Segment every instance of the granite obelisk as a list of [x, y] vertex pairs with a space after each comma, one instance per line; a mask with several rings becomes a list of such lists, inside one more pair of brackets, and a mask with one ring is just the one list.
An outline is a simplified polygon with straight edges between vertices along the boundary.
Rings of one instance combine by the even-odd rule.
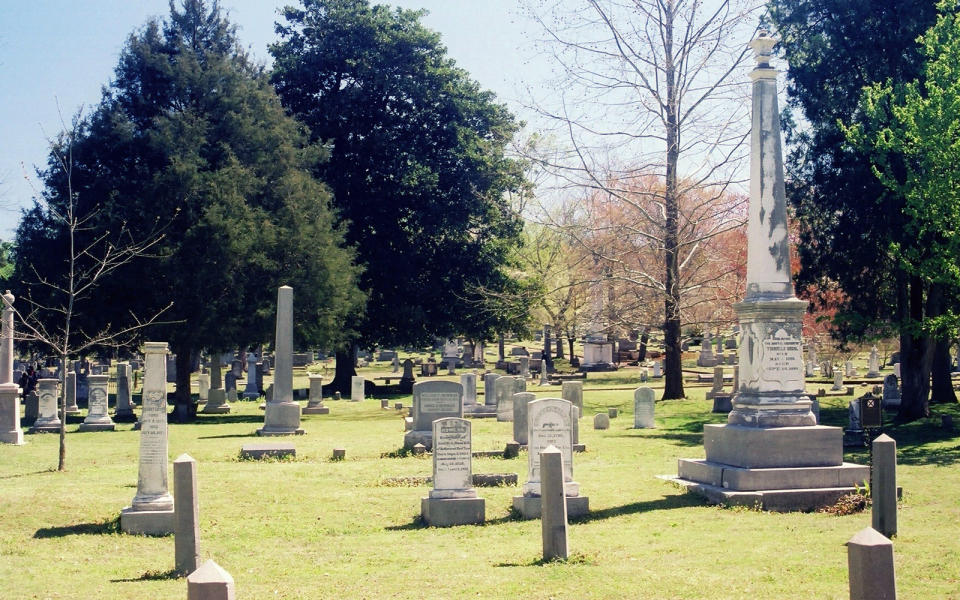
[[293, 398], [292, 352], [293, 348], [293, 287], [283, 286], [278, 289], [275, 349], [275, 368], [272, 397], [266, 402], [264, 427], [256, 431], [258, 435], [265, 436], [304, 434], [300, 426], [301, 407]]

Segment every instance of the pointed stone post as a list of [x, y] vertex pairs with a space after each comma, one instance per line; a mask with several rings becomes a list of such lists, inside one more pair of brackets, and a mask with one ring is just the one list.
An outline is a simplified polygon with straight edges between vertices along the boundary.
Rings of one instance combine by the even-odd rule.
[[896, 600], [896, 589], [893, 550], [892, 542], [874, 529], [867, 527], [859, 532], [847, 542], [848, 552], [848, 572], [850, 600]]
[[174, 508], [173, 499], [168, 490], [168, 472], [166, 365], [167, 342], [144, 342], [144, 378], [142, 394], [142, 410], [140, 422], [140, 448], [137, 492], [130, 506], [121, 510], [121, 530], [127, 533], [153, 535], [167, 535], [174, 532]]
[[0, 442], [19, 445], [24, 443], [22, 430], [20, 426], [20, 412], [19, 387], [13, 380], [13, 364], [14, 310], [12, 306], [15, 299], [8, 289], [3, 296], [2, 324], [0, 322]]
[[188, 591], [188, 600], [235, 600], [235, 584], [231, 575], [212, 560], [208, 560], [199, 568], [187, 577]]
[[185, 453], [173, 461], [174, 473], [175, 511], [176, 518], [175, 531], [175, 571], [185, 575], [195, 571], [199, 565], [199, 514], [197, 484], [197, 461]]
[[897, 534], [897, 489], [896, 466], [896, 440], [883, 433], [872, 442], [872, 453], [873, 457], [871, 490], [872, 504], [872, 528], [888, 538]]
[[566, 500], [564, 492], [563, 457], [562, 453], [557, 447], [550, 445], [540, 453], [541, 499], [542, 506], [541, 515], [543, 559], [547, 561], [558, 559], [568, 559], [567, 513]]
[[259, 436], [270, 436], [303, 434], [304, 430], [300, 428], [301, 407], [293, 398], [292, 350], [293, 346], [293, 287], [283, 286], [278, 289], [275, 348], [275, 368], [272, 397], [266, 402], [264, 426], [256, 432]]
[[71, 370], [66, 373], [65, 382], [66, 388], [65, 392], [66, 408], [66, 413], [69, 415], [75, 415], [81, 412], [77, 402], [77, 374]]

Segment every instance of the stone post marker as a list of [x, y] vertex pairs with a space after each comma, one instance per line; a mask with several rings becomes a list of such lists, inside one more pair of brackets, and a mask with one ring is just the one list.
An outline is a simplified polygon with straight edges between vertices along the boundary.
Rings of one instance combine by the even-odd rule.
[[302, 411], [303, 414], [329, 414], [329, 407], [323, 406], [322, 388], [323, 376], [312, 374], [308, 376], [309, 380], [309, 391], [308, 404]]
[[259, 389], [258, 372], [256, 367], [257, 357], [253, 352], [249, 352], [246, 357], [247, 363], [247, 375], [246, 384], [243, 393], [243, 398], [248, 399], [256, 399], [260, 397]]
[[256, 431], [258, 435], [267, 436], [303, 434], [304, 430], [300, 428], [301, 407], [293, 398], [293, 373], [292, 369], [293, 327], [293, 288], [288, 286], [283, 286], [278, 289], [275, 349], [275, 369], [272, 398], [266, 403], [264, 427]]
[[72, 371], [67, 371], [65, 381], [66, 388], [65, 392], [66, 406], [66, 414], [77, 414], [81, 411], [77, 403], [77, 374]]
[[173, 461], [174, 473], [175, 510], [176, 517], [175, 530], [175, 570], [182, 574], [189, 574], [195, 571], [199, 565], [199, 513], [197, 489], [197, 462], [187, 454], [183, 454]]
[[872, 499], [872, 527], [881, 534], [889, 538], [897, 534], [897, 492], [896, 469], [896, 441], [883, 433], [872, 442], [872, 449], [873, 457], [871, 495]]
[[704, 426], [705, 459], [680, 459], [678, 483], [714, 502], [758, 504], [765, 510], [810, 510], [835, 503], [841, 495], [853, 492], [869, 475], [866, 467], [843, 462], [842, 429], [818, 425], [805, 389], [802, 330], [802, 320], [808, 303], [795, 296], [792, 282], [787, 213], [777, 94], [777, 70], [771, 66], [772, 51], [777, 41], [764, 32], [750, 43], [757, 65], [749, 74], [752, 81], [752, 105], [750, 187], [747, 233], [747, 266], [746, 291], [742, 301], [734, 305], [740, 326], [739, 381], [726, 424]]
[[563, 456], [560, 450], [551, 445], [540, 453], [542, 512], [541, 518], [543, 559], [547, 561], [555, 559], [566, 559], [568, 555], [567, 514], [564, 492]]
[[525, 447], [528, 443], [528, 407], [529, 403], [536, 400], [536, 395], [531, 392], [520, 392], [513, 394], [513, 440]]
[[20, 426], [20, 414], [19, 387], [13, 380], [13, 364], [14, 310], [12, 306], [15, 299], [8, 289], [3, 296], [2, 324], [0, 324], [0, 442], [19, 445], [24, 443], [22, 430]]
[[115, 431], [115, 425], [108, 413], [108, 375], [91, 375], [87, 377], [89, 383], [88, 414], [78, 431]]
[[168, 472], [166, 365], [167, 342], [144, 342], [144, 378], [142, 396], [142, 409], [140, 421], [140, 450], [137, 492], [131, 505], [121, 510], [121, 529], [127, 533], [153, 535], [168, 535], [174, 531], [174, 501], [168, 490]]
[[235, 585], [232, 576], [215, 562], [209, 559], [202, 566], [187, 577], [188, 591], [188, 600], [235, 600]]
[[654, 416], [655, 412], [655, 392], [652, 388], [644, 387], [634, 389], [634, 428], [655, 428]]
[[891, 541], [872, 528], [868, 527], [859, 532], [847, 542], [848, 554], [848, 569], [850, 600], [896, 600], [896, 590], [893, 551], [893, 545]]
[[463, 373], [460, 377], [460, 382], [463, 387], [463, 400], [464, 412], [473, 412], [477, 403], [477, 377], [476, 373]]
[[28, 431], [28, 433], [53, 432], [59, 432], [61, 427], [61, 421], [58, 415], [57, 400], [57, 394], [58, 380], [49, 378], [38, 379], [37, 385], [38, 403], [38, 416], [32, 427]]
[[117, 374], [116, 379], [117, 383], [116, 404], [115, 417], [117, 421], [134, 421], [135, 417], [131, 401], [130, 384], [130, 365], [126, 362], [119, 362], [117, 365]]

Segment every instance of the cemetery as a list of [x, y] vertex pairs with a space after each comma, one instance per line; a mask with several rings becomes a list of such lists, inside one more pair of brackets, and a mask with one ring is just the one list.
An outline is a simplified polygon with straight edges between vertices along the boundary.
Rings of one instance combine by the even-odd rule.
[[[271, 69], [253, 68], [217, 3], [186, 0], [170, 5], [171, 19], [131, 34], [95, 119], [75, 122], [52, 146], [43, 204], [23, 213], [0, 311], [0, 598], [498, 598], [869, 599], [960, 598], [958, 503], [960, 349], [950, 296], [956, 245], [944, 240], [955, 223], [910, 224], [924, 251], [884, 241], [900, 263], [884, 283], [865, 291], [852, 268], [817, 273], [820, 242], [811, 242], [811, 209], [785, 173], [776, 48], [804, 65], [805, 55], [779, 0], [768, 7], [779, 34], [758, 28], [744, 41], [723, 34], [757, 18], [724, 21], [710, 43], [694, 34], [693, 47], [731, 45], [746, 94], [741, 130], [746, 189], [738, 200], [717, 183], [681, 192], [671, 151], [665, 177], [580, 200], [590, 220], [607, 212], [610, 197], [624, 195], [642, 212], [665, 214], [661, 230], [632, 247], [618, 217], [580, 237], [585, 221], [550, 229], [509, 204], [511, 193], [526, 194], [524, 159], [548, 171], [556, 165], [532, 154], [514, 158], [504, 148], [521, 126], [451, 62], [421, 63], [407, 55], [409, 40], [442, 58], [447, 51], [411, 11], [384, 12], [363, 1], [311, 0], [283, 12]], [[391, 80], [383, 54], [399, 41], [403, 79], [425, 87], [411, 97], [391, 88], [386, 97], [433, 106], [451, 123], [404, 113], [416, 140], [376, 148], [399, 119], [367, 114], [384, 99], [363, 95]], [[109, 185], [103, 163], [119, 168], [123, 185], [176, 205], [167, 217], [100, 220], [100, 206], [78, 219]], [[170, 106], [144, 117], [154, 83], [176, 97], [179, 87], [150, 69], [161, 63], [216, 101], [240, 93], [217, 110], [189, 109], [217, 126], [187, 127]], [[323, 76], [296, 80], [335, 50], [325, 44], [349, 25], [377, 35], [370, 55], [343, 61], [333, 89], [312, 89]], [[876, 87], [863, 90], [862, 122], [840, 126], [850, 147], [873, 156], [893, 143], [887, 133], [871, 138], [876, 103], [900, 101]], [[886, 161], [876, 161], [870, 173], [906, 200], [941, 198], [911, 188], [922, 176], [894, 185]], [[95, 145], [139, 127], [149, 130], [118, 163]], [[666, 270], [665, 284], [630, 286], [630, 270], [650, 259]], [[943, 2], [934, 32], [960, 43], [960, 10]], [[715, 230], [699, 239], [675, 224], [678, 216]], [[218, 135], [192, 152], [178, 155], [186, 136]], [[608, 192], [624, 183], [612, 172], [589, 180]], [[552, 243], [561, 266], [537, 272]], [[923, 161], [899, 146], [907, 171]], [[590, 3], [609, 28], [604, 3]], [[134, 287], [148, 271], [149, 294]], [[924, 61], [941, 60], [927, 43]], [[153, 167], [164, 175], [137, 180]]]

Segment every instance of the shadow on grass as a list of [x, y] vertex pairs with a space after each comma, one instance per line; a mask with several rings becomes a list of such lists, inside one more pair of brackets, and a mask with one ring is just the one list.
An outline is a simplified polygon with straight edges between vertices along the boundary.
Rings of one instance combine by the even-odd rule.
[[42, 528], [37, 530], [32, 537], [35, 539], [56, 538], [74, 535], [103, 535], [119, 533], [120, 529], [120, 521], [119, 516], [115, 518], [97, 523], [85, 523], [66, 526]]
[[497, 563], [492, 566], [496, 567], [532, 567], [556, 564], [569, 564], [592, 565], [596, 564], [594, 560], [586, 555], [581, 553], [574, 553], [566, 559], [557, 558], [551, 559], [538, 558], [526, 563]]
[[655, 511], [704, 506], [706, 502], [692, 494], [679, 494], [677, 495], [665, 496], [657, 500], [637, 502], [590, 512], [580, 517], [570, 519], [570, 523], [581, 524], [634, 514]]
[[[262, 424], [264, 419], [263, 415], [232, 415], [228, 414], [224, 415], [202, 415], [198, 413], [197, 418], [187, 423], [183, 423], [183, 425], [214, 425], [244, 423], [251, 423]], [[171, 421], [170, 425], [180, 425]]]
[[197, 439], [221, 439], [244, 438], [258, 438], [255, 432], [252, 432], [247, 434], [230, 434], [211, 436], [198, 436]]
[[385, 531], [405, 531], [423, 529], [429, 528], [428, 526], [423, 520], [422, 515], [418, 514], [413, 517], [410, 523], [385, 527]]
[[[656, 439], [661, 439], [675, 442], [679, 446], [700, 446], [703, 442], [703, 437], [702, 433], [667, 433], [669, 432], [641, 435], [629, 434], [631, 433], [623, 433], [610, 435], [605, 437], [614, 437], [640, 439], [645, 439], [649, 438]], [[652, 431], [650, 430], [636, 430], [632, 429], [628, 431]]]
[[47, 469], [26, 473], [20, 473], [2, 476], [0, 476], [0, 480], [17, 478], [48, 473], [54, 473], [57, 471], [56, 468], [52, 467]]
[[145, 581], [174, 580], [185, 576], [175, 570], [170, 570], [168, 571], [148, 571], [142, 574], [140, 577], [128, 579], [110, 579], [111, 583], [123, 583]]

